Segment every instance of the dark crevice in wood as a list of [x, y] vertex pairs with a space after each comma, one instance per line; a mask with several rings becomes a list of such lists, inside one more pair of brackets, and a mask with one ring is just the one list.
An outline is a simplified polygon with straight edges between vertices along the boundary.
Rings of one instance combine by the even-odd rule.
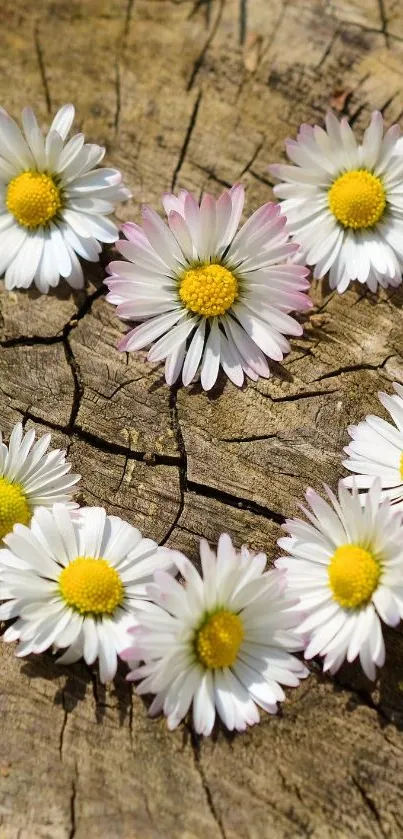
[[150, 457], [147, 451], [137, 452], [121, 444], [109, 442], [93, 433], [90, 432], [75, 424], [72, 430], [72, 438], [76, 437], [81, 441], [89, 443], [99, 450], [103, 451], [107, 453], [120, 455], [125, 457], [129, 460], [134, 460], [140, 462], [144, 462], [151, 466], [155, 465], [159, 466], [161, 465], [177, 467], [181, 464], [180, 457], [173, 455], [164, 455], [153, 453]]
[[355, 124], [359, 118], [361, 114], [365, 109], [366, 106], [364, 104], [360, 104], [356, 110], [350, 115], [348, 120], [351, 127], [354, 127]]
[[219, 440], [220, 442], [231, 443], [238, 443], [242, 444], [259, 441], [264, 441], [277, 438], [279, 436], [276, 434], [259, 434], [255, 435], [251, 435], [243, 437], [220, 437]]
[[212, 170], [206, 168], [192, 161], [192, 165], [197, 169], [202, 172], [206, 174], [210, 180], [212, 180], [218, 184], [225, 187], [226, 189], [230, 189], [234, 185], [230, 182], [220, 177]]
[[120, 118], [121, 108], [121, 90], [120, 67], [119, 62], [120, 61], [116, 60], [115, 65], [115, 87], [116, 103], [114, 120], [114, 124], [115, 142], [117, 138], [119, 133]]
[[76, 796], [77, 792], [75, 779], [73, 777], [71, 784], [70, 807], [70, 829], [68, 839], [74, 839], [76, 832], [76, 826], [77, 828], [76, 819]]
[[389, 47], [389, 35], [387, 26], [388, 22], [384, 2], [384, 0], [378, 0], [379, 11], [380, 15], [381, 23], [381, 30], [385, 37], [385, 41], [387, 46]]
[[[63, 328], [63, 336], [67, 337], [76, 326], [80, 320], [82, 320], [90, 311], [94, 302], [101, 297], [105, 296], [108, 290], [103, 282], [92, 294], [87, 296], [84, 302], [73, 316]], [[102, 265], [103, 269], [109, 260], [109, 256], [106, 254], [106, 261]]]
[[84, 302], [77, 311], [55, 336], [29, 336], [21, 335], [17, 337], [5, 339], [0, 341], [0, 347], [6, 349], [21, 346], [51, 345], [63, 342], [70, 334], [75, 329], [78, 324], [90, 311], [94, 301], [105, 295], [107, 290], [105, 286], [101, 285], [96, 291], [86, 297]]
[[211, 498], [229, 506], [248, 511], [280, 524], [284, 523], [285, 517], [279, 513], [271, 510], [265, 506], [251, 500], [242, 498], [212, 487], [192, 481], [188, 479], [188, 490], [206, 498]]
[[274, 397], [267, 394], [261, 394], [264, 398], [268, 398], [274, 403], [281, 403], [297, 401], [305, 399], [308, 399], [330, 395], [339, 392], [337, 388], [332, 390], [321, 390], [305, 391], [301, 393], [294, 394], [281, 397]]
[[220, 832], [222, 839], [227, 839], [226, 834], [222, 820], [216, 809], [211, 791], [203, 767], [200, 754], [200, 738], [194, 730], [193, 727], [190, 727], [190, 740], [194, 757], [194, 761], [196, 769], [200, 777], [207, 803], [212, 816]]
[[67, 433], [69, 433], [73, 430], [79, 411], [82, 397], [84, 392], [84, 388], [79, 365], [72, 350], [68, 337], [67, 336], [63, 338], [63, 343], [66, 360], [70, 368], [73, 379], [73, 401], [71, 411], [70, 419], [67, 426]]
[[[380, 364], [356, 363], [358, 364], [347, 365], [329, 373], [325, 373], [317, 377], [316, 381], [318, 382], [336, 377], [342, 374], [347, 373], [365, 371], [377, 371], [383, 368], [390, 359], [393, 358], [393, 354], [389, 354]], [[325, 391], [322, 393], [330, 393], [336, 391]]]
[[20, 411], [17, 407], [16, 410], [23, 414], [23, 424], [29, 420], [49, 428], [50, 429], [70, 436], [69, 448], [75, 440], [90, 444], [95, 448], [106, 453], [119, 455], [131, 460], [145, 463], [151, 466], [165, 466], [180, 467], [182, 461], [179, 456], [171, 455], [163, 455], [155, 453], [150, 457], [148, 452], [145, 451], [137, 452], [117, 443], [109, 442], [103, 438], [84, 429], [75, 423], [71, 429], [69, 424], [65, 425], [47, 419], [35, 414], [28, 409], [25, 411]]
[[63, 335], [60, 334], [55, 336], [20, 336], [0, 341], [0, 345], [3, 349], [12, 348], [20, 346], [27, 346], [25, 347], [40, 345], [52, 345], [63, 342]]
[[384, 36], [386, 44], [389, 48], [392, 41], [401, 42], [403, 41], [403, 37], [395, 34], [388, 31], [384, 31], [383, 27], [379, 29], [375, 27], [366, 26], [360, 23], [354, 22], [344, 19], [337, 19], [337, 23], [346, 31], [357, 29], [362, 32], [365, 33]]
[[238, 177], [240, 178], [248, 172], [253, 164], [257, 158], [264, 144], [265, 138], [264, 136], [256, 148], [251, 158], [247, 164], [245, 166], [240, 173]]
[[[205, 19], [207, 28], [209, 28], [211, 16], [211, 11], [213, 0], [195, 0], [194, 4], [188, 16], [189, 20], [193, 18], [197, 13], [201, 9], [205, 8]], [[176, 4], [180, 5], [183, 0], [173, 0]]]
[[379, 109], [379, 110], [384, 117], [384, 115], [387, 109], [395, 99], [397, 95], [397, 93], [393, 93], [395, 94], [391, 95]]
[[367, 793], [365, 789], [359, 781], [356, 776], [352, 774], [351, 779], [354, 785], [358, 791], [365, 805], [369, 812], [371, 817], [371, 822], [374, 817], [384, 838], [388, 835], [384, 831], [380, 815], [373, 800]]
[[133, 747], [133, 721], [134, 717], [133, 696], [133, 682], [127, 682], [129, 690], [130, 703], [129, 708], [128, 718], [129, 724], [129, 735], [131, 744]]
[[334, 45], [337, 40], [339, 36], [339, 29], [337, 28], [333, 34], [320, 60], [314, 69], [319, 70], [325, 62], [331, 53]]
[[239, 42], [241, 46], [245, 44], [247, 29], [247, 0], [239, 0]]
[[274, 187], [275, 183], [271, 181], [267, 178], [261, 175], [255, 171], [251, 169], [249, 169], [249, 174], [256, 180], [272, 189]]
[[47, 78], [44, 60], [42, 48], [39, 35], [39, 22], [36, 22], [34, 30], [34, 41], [36, 53], [42, 85], [43, 87], [45, 100], [48, 113], [50, 114], [52, 109], [52, 105], [48, 81]]
[[186, 89], [188, 93], [193, 87], [197, 76], [203, 64], [206, 53], [216, 33], [220, 23], [225, 3], [225, 0], [219, 0], [219, 7], [214, 25], [211, 32], [206, 41], [203, 48], [194, 63], [192, 71]]
[[68, 717], [68, 713], [65, 706], [65, 701], [64, 692], [62, 692], [63, 719], [60, 731], [59, 738], [59, 755], [61, 762], [63, 759], [63, 755], [64, 735], [67, 723]]
[[178, 461], [179, 469], [179, 479], [180, 499], [177, 513], [174, 520], [161, 541], [162, 546], [167, 542], [178, 523], [183, 512], [185, 499], [185, 494], [188, 488], [187, 469], [187, 454], [178, 414], [177, 399], [178, 387], [172, 387], [170, 394], [169, 405], [171, 416], [171, 424], [177, 446], [180, 456]]
[[123, 34], [124, 45], [129, 34], [134, 4], [134, 0], [128, 0], [125, 19]]
[[196, 122], [202, 96], [201, 90], [198, 95], [191, 114], [190, 119], [184, 139], [180, 152], [178, 161], [175, 168], [171, 184], [171, 190], [174, 191], [177, 179], [186, 156], [187, 151]]

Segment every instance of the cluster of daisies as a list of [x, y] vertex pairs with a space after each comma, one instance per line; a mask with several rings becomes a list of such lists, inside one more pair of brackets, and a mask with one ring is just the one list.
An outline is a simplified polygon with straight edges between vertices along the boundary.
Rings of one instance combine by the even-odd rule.
[[111, 262], [108, 268], [108, 300], [115, 305], [118, 317], [135, 324], [118, 346], [123, 352], [149, 348], [149, 362], [165, 362], [166, 382], [172, 386], [181, 376], [184, 386], [199, 377], [204, 390], [212, 389], [221, 368], [234, 384], [241, 387], [246, 376], [253, 380], [269, 376], [268, 358], [280, 362], [291, 347], [286, 336], [301, 335], [302, 326], [290, 313], [302, 313], [310, 308], [308, 266], [314, 266], [314, 277], [329, 275], [330, 286], [342, 293], [354, 279], [374, 290], [401, 284], [403, 263], [403, 140], [396, 124], [385, 133], [382, 115], [376, 111], [359, 145], [347, 121], [328, 114], [325, 127], [302, 125], [297, 138], [285, 144], [292, 165], [273, 165], [270, 170], [282, 181], [274, 190], [281, 204], [265, 203], [239, 228], [244, 202], [244, 187], [236, 184], [217, 199], [206, 193], [200, 202], [186, 189], [163, 197], [166, 222], [151, 207], [143, 207], [142, 224], [122, 224], [123, 239], [109, 217], [118, 202], [131, 196], [114, 168], [97, 168], [105, 152], [99, 145], [85, 143], [82, 133], [67, 139], [75, 115], [72, 104], [60, 108], [45, 138], [30, 107], [22, 112], [23, 133], [7, 113], [0, 109], [0, 270], [8, 289], [29, 287], [33, 281], [44, 294], [63, 277], [75, 290], [85, 284], [80, 259], [98, 261], [102, 243], [114, 243], [124, 259]]
[[88, 666], [98, 661], [101, 682], [114, 679], [119, 657], [129, 665], [128, 679], [138, 682], [137, 693], [154, 695], [149, 714], [165, 713], [170, 730], [176, 727], [192, 707], [194, 730], [203, 735], [211, 734], [217, 713], [228, 729], [242, 731], [259, 721], [259, 709], [276, 714], [277, 704], [285, 699], [284, 687], [296, 687], [309, 671], [296, 652], [303, 651], [305, 659], [322, 656], [324, 670], [334, 674], [344, 662], [359, 659], [365, 674], [372, 680], [386, 659], [382, 623], [396, 627], [403, 615], [403, 387], [395, 384], [395, 395], [379, 394], [395, 425], [373, 415], [349, 430], [352, 440], [347, 449], [346, 467], [357, 474], [340, 481], [338, 498], [326, 487], [326, 500], [309, 488], [304, 519], [290, 519], [283, 525], [288, 535], [277, 542], [284, 553], [268, 571], [266, 554], [235, 549], [228, 534], [221, 535], [215, 553], [203, 539], [200, 544], [201, 573], [182, 553], [158, 545], [130, 524], [100, 508], [80, 508], [71, 498], [80, 476], [71, 473], [63, 451], [49, 451], [50, 434], [35, 442], [34, 431], [24, 434], [20, 423], [13, 429], [8, 447], [0, 441], [0, 620], [11, 621], [2, 638], [7, 642], [18, 642], [16, 656], [41, 653], [48, 649], [62, 652], [57, 661], [66, 665], [83, 658]]
[[[72, 498], [79, 476], [71, 474], [64, 452], [49, 449], [49, 434], [35, 442], [35, 434], [16, 424], [7, 447], [0, 438], [0, 620], [10, 622], [2, 638], [17, 643], [17, 656], [61, 650], [58, 661], [66, 665], [83, 658], [90, 667], [98, 660], [101, 682], [114, 679], [119, 658], [129, 663], [128, 679], [138, 682], [137, 693], [153, 695], [150, 714], [164, 713], [172, 730], [192, 708], [195, 731], [208, 736], [218, 714], [228, 729], [241, 731], [259, 721], [259, 708], [273, 714], [285, 696], [284, 687], [295, 687], [309, 674], [303, 659], [322, 656], [324, 670], [335, 673], [343, 662], [358, 659], [370, 680], [386, 659], [382, 623], [397, 626], [403, 614], [403, 388], [395, 384], [395, 395], [379, 395], [394, 424], [372, 415], [351, 429], [345, 465], [354, 475], [341, 481], [337, 498], [327, 487], [327, 499], [308, 489], [305, 518], [288, 520], [278, 546], [285, 552], [268, 571], [266, 555], [236, 550], [227, 534], [221, 536], [215, 553], [203, 539], [200, 545], [201, 572], [180, 552], [159, 546], [128, 523], [100, 508], [79, 508]], [[302, 327], [293, 315], [310, 309], [308, 264], [318, 278], [329, 273], [330, 286], [342, 293], [354, 279], [374, 290], [401, 283], [403, 263], [403, 142], [395, 125], [385, 133], [382, 116], [375, 113], [360, 145], [347, 122], [328, 115], [325, 129], [303, 125], [296, 140], [286, 143], [291, 164], [271, 167], [281, 183], [274, 188], [282, 204], [265, 203], [240, 227], [244, 203], [244, 188], [237, 184], [216, 199], [206, 193], [200, 202], [186, 190], [163, 196], [166, 222], [150, 207], [144, 207], [142, 224], [122, 224], [123, 239], [109, 216], [129, 194], [117, 169], [97, 168], [105, 151], [79, 134], [67, 140], [74, 116], [73, 106], [60, 108], [45, 138], [31, 109], [22, 111], [23, 134], [6, 112], [0, 109], [0, 269], [8, 289], [29, 287], [33, 282], [44, 294], [63, 277], [75, 289], [85, 284], [80, 259], [98, 261], [102, 243], [115, 243], [123, 259], [110, 262], [106, 283], [118, 316], [134, 325], [119, 344], [122, 351], [148, 350], [150, 362], [165, 362], [166, 383], [199, 381], [206, 391], [215, 385], [220, 367], [235, 385], [269, 375], [268, 359], [280, 361], [290, 348], [287, 336], [301, 335]]]

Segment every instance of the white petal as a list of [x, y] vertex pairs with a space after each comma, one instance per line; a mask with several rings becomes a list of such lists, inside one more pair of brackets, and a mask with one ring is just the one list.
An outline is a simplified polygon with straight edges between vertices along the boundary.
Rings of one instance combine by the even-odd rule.
[[210, 320], [210, 334], [207, 340], [206, 347], [204, 353], [201, 371], [201, 382], [203, 389], [207, 391], [212, 388], [216, 381], [218, 373], [220, 361], [220, 343], [221, 343], [219, 327], [216, 319]]
[[56, 131], [64, 141], [65, 140], [71, 128], [74, 119], [75, 111], [73, 104], [67, 104], [60, 108], [51, 124], [50, 131]]

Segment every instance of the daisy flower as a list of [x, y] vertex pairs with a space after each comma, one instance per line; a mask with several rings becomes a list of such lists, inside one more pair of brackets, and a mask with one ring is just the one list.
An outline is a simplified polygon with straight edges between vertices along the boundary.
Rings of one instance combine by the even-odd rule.
[[275, 194], [282, 199], [282, 210], [287, 215], [289, 229], [294, 239], [302, 246], [307, 264], [315, 266], [314, 276], [320, 278], [330, 271], [329, 279], [331, 287], [343, 293], [353, 279], [366, 284], [372, 292], [378, 287], [397, 286], [401, 283], [403, 259], [403, 159], [399, 125], [394, 125], [384, 134], [384, 124], [381, 112], [375, 112], [365, 133], [362, 144], [358, 144], [346, 118], [339, 122], [331, 112], [326, 117], [326, 131], [318, 126], [302, 125], [296, 141], [290, 140], [286, 143], [288, 157], [295, 165], [272, 165], [269, 171], [284, 182], [274, 187]]
[[335, 673], [346, 658], [350, 663], [358, 656], [367, 678], [376, 679], [376, 665], [382, 666], [386, 657], [381, 622], [395, 627], [403, 615], [403, 546], [402, 513], [392, 507], [387, 499], [381, 500], [381, 485], [378, 479], [366, 495], [362, 505], [356, 489], [351, 493], [339, 482], [339, 499], [326, 487], [330, 503], [324, 500], [310, 488], [305, 496], [312, 511], [303, 508], [309, 522], [298, 519], [287, 520], [283, 527], [291, 535], [280, 539], [278, 543], [290, 556], [279, 558], [274, 565], [286, 571], [289, 596], [299, 599], [299, 607], [306, 617], [298, 627], [298, 633], [309, 637], [304, 656], [309, 659], [318, 654], [324, 657], [324, 670]]
[[106, 217], [114, 211], [116, 202], [127, 199], [131, 195], [122, 185], [122, 176], [117, 170], [109, 168], [94, 169], [104, 156], [105, 150], [98, 145], [84, 143], [84, 134], [77, 134], [65, 143], [74, 118], [74, 107], [70, 104], [62, 107], [57, 113], [45, 139], [38, 125], [34, 112], [29, 107], [22, 111], [23, 136], [18, 126], [4, 110], [0, 108], [0, 276], [5, 275], [6, 289], [27, 288], [34, 282], [40, 292], [47, 293], [50, 287], [57, 286], [61, 275], [75, 290], [84, 286], [83, 272], [78, 257], [94, 262], [98, 261], [101, 248], [100, 242], [113, 242], [119, 237], [116, 225]]
[[144, 321], [125, 336], [118, 347], [123, 351], [138, 350], [152, 344], [147, 358], [152, 362], [165, 361], [166, 382], [172, 386], [182, 372], [183, 383], [188, 386], [201, 366], [201, 386], [208, 391], [216, 381], [220, 364], [233, 383], [241, 387], [245, 373], [253, 380], [270, 375], [265, 355], [279, 362], [291, 347], [283, 334], [300, 335], [303, 327], [288, 314], [293, 310], [304, 311], [312, 305], [305, 292], [308, 287], [307, 269], [288, 261], [299, 248], [289, 242], [285, 218], [281, 216], [279, 207], [269, 203], [258, 209], [237, 233], [244, 202], [244, 190], [240, 184], [222, 194], [218, 200], [205, 193], [200, 205], [192, 194], [183, 189], [178, 196], [166, 194], [163, 201], [168, 223], [164, 223], [155, 211], [147, 207], [143, 208], [143, 227], [130, 223], [122, 225], [127, 240], [117, 242], [117, 248], [128, 261], [112, 262], [109, 267], [111, 277], [106, 281], [110, 291], [106, 299], [117, 306], [117, 314], [124, 320]]
[[360, 489], [366, 490], [372, 485], [376, 478], [380, 478], [383, 491], [382, 496], [396, 503], [402, 504], [403, 500], [403, 387], [397, 383], [393, 383], [396, 394], [391, 396], [382, 392], [378, 394], [381, 402], [388, 412], [395, 425], [377, 416], [370, 415], [356, 426], [349, 426], [348, 431], [352, 439], [350, 443], [344, 450], [349, 457], [342, 463], [347, 469], [358, 474], [343, 479], [344, 485], [350, 487], [355, 485]]
[[[211, 734], [217, 712], [228, 729], [242, 731], [259, 721], [258, 705], [269, 713], [276, 713], [278, 702], [286, 698], [280, 685], [295, 686], [308, 674], [304, 665], [289, 652], [302, 648], [301, 640], [291, 631], [297, 620], [290, 608], [292, 601], [284, 594], [285, 576], [276, 571], [265, 572], [266, 558], [264, 554], [253, 555], [244, 547], [240, 554], [234, 550], [229, 535], [220, 536], [217, 556], [203, 539], [200, 544], [202, 578], [188, 559], [179, 557], [177, 564], [185, 582], [184, 586], [162, 571], [155, 573], [155, 583], [147, 589], [152, 601], [139, 617], [139, 626], [132, 631], [134, 638], [132, 646], [121, 655], [135, 668], [128, 676], [129, 680], [143, 679], [137, 690], [138, 694], [157, 694], [148, 712], [153, 715], [163, 710], [168, 719], [168, 727], [173, 730], [186, 714], [193, 701], [193, 726], [198, 734]], [[132, 663], [138, 660], [146, 662], [140, 666]]]
[[143, 538], [138, 530], [116, 516], [107, 516], [103, 508], [82, 508], [79, 513], [72, 513], [63, 505], [55, 505], [52, 511], [41, 508], [34, 514], [30, 529], [19, 524], [5, 540], [6, 548], [0, 551], [0, 597], [7, 601], [0, 608], [0, 620], [17, 618], [16, 622], [5, 631], [4, 641], [20, 641], [16, 654], [20, 656], [42, 652], [53, 645], [56, 649], [68, 648], [57, 661], [66, 665], [83, 657], [90, 666], [98, 657], [101, 682], [114, 679], [117, 667], [117, 653], [129, 643], [127, 629], [136, 622], [134, 615], [136, 604], [146, 596], [146, 586], [157, 568], [170, 569], [174, 564], [175, 552], [159, 547], [153, 540]]
[[22, 425], [19, 423], [14, 426], [8, 446], [4, 443], [0, 431], [0, 542], [10, 532], [17, 523], [28, 525], [36, 508], [40, 506], [51, 507], [56, 503], [63, 503], [72, 508], [79, 506], [71, 498], [75, 484], [80, 480], [80, 475], [70, 473], [71, 465], [65, 460], [65, 450], [48, 450], [51, 439], [51, 434], [45, 434], [35, 443], [35, 433], [32, 429], [24, 435]]

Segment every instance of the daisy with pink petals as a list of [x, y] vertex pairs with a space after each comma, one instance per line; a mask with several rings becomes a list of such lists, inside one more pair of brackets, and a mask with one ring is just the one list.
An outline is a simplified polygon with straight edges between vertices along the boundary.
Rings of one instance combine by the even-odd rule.
[[374, 293], [378, 287], [398, 286], [401, 282], [403, 263], [403, 149], [399, 125], [393, 125], [384, 135], [384, 124], [381, 112], [375, 112], [360, 145], [346, 119], [339, 122], [331, 112], [326, 117], [326, 130], [318, 126], [302, 125], [296, 141], [290, 140], [286, 143], [287, 154], [294, 165], [273, 165], [269, 171], [284, 182], [274, 188], [275, 194], [282, 199], [282, 210], [286, 214], [293, 239], [301, 245], [308, 265], [315, 266], [314, 276], [320, 278], [329, 272], [330, 287], [342, 294], [354, 279], [368, 286]]
[[151, 208], [143, 207], [143, 226], [127, 222], [122, 228], [127, 240], [117, 242], [117, 248], [127, 261], [112, 262], [109, 267], [110, 276], [106, 282], [110, 290], [107, 299], [117, 306], [117, 315], [126, 321], [142, 321], [128, 332], [118, 347], [123, 351], [135, 351], [151, 345], [148, 356], [150, 362], [165, 361], [165, 378], [171, 386], [181, 374], [184, 385], [190, 385], [200, 369], [201, 386], [207, 391], [215, 384], [220, 366], [235, 385], [242, 386], [245, 374], [253, 380], [270, 376], [266, 356], [280, 362], [291, 347], [284, 335], [300, 335], [303, 327], [288, 313], [307, 310], [312, 305], [306, 293], [309, 284], [306, 269], [290, 262], [299, 247], [290, 243], [285, 219], [280, 213], [279, 207], [269, 203], [257, 210], [238, 231], [244, 203], [244, 188], [237, 184], [216, 200], [206, 193], [200, 204], [191, 193], [181, 189], [178, 196], [167, 194], [163, 198], [168, 224]]

